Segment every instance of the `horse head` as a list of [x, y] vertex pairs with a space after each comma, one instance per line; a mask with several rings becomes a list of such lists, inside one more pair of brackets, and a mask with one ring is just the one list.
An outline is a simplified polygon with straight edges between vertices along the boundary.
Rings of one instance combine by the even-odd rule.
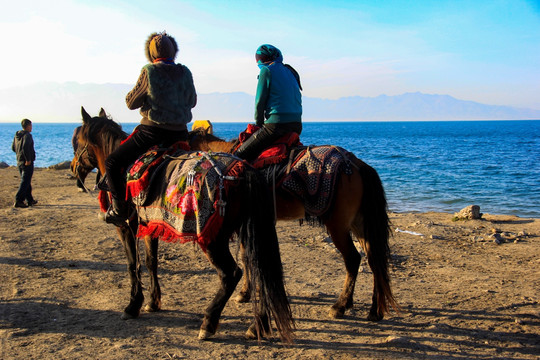
[[122, 129], [121, 125], [113, 121], [103, 108], [100, 109], [98, 116], [93, 117], [81, 106], [82, 126], [77, 136], [78, 147], [71, 164], [71, 168], [75, 175], [80, 178], [95, 168], [97, 168], [103, 173], [105, 173], [105, 161], [107, 157], [116, 147], [118, 143], [125, 139], [127, 135]]
[[208, 145], [207, 138], [209, 135], [207, 129], [201, 127], [195, 128], [189, 132], [188, 139], [189, 144], [192, 149], [203, 151], [209, 151], [210, 149]]

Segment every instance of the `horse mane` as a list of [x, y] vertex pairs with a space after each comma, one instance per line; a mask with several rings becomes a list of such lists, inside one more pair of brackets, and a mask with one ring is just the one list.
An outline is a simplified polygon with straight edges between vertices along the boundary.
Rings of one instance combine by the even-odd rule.
[[[197, 138], [200, 143], [209, 147], [208, 144], [211, 143], [222, 143], [224, 147], [230, 147], [234, 145], [238, 140], [237, 138], [230, 140], [226, 140], [217, 136], [207, 132], [206, 129], [200, 128], [196, 128], [189, 133], [189, 141], [191, 145], [193, 139]], [[226, 151], [227, 149], [222, 150]]]
[[106, 154], [110, 154], [117, 146], [118, 142], [122, 141], [128, 137], [127, 133], [123, 131], [122, 126], [109, 117], [93, 117], [92, 120], [85, 123], [81, 130], [82, 136], [86, 138], [90, 142], [97, 145], [100, 144]]
[[207, 141], [217, 141], [228, 142], [228, 141], [224, 139], [207, 132], [206, 129], [202, 128], [196, 128], [190, 132], [190, 138], [197, 136], [201, 137]]

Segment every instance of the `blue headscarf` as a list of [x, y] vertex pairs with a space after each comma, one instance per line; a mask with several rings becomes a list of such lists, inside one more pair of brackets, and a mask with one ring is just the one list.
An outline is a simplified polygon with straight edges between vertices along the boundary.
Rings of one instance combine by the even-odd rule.
[[[256, 54], [256, 58], [259, 69], [274, 62], [283, 63], [283, 57], [281, 51], [277, 48], [272, 45], [268, 44], [263, 44], [257, 49]], [[300, 82], [300, 78], [298, 72], [291, 66], [287, 64], [282, 64], [290, 70], [296, 79], [298, 83], [300, 90], [303, 90]]]
[[256, 56], [257, 64], [261, 66], [267, 65], [272, 62], [283, 62], [283, 57], [280, 50], [272, 45], [267, 44], [263, 44], [258, 48], [256, 52]]

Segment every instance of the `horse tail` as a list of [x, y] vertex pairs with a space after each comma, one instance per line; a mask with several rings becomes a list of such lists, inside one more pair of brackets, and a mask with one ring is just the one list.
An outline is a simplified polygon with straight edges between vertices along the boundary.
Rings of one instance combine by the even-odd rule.
[[377, 321], [382, 319], [385, 313], [389, 312], [390, 307], [399, 312], [399, 307], [392, 293], [388, 269], [390, 256], [389, 240], [390, 232], [390, 222], [387, 211], [387, 202], [384, 189], [379, 176], [375, 169], [355, 157], [352, 160], [356, 165], [362, 178], [363, 184], [363, 196], [360, 211], [356, 216], [352, 228], [353, 232], [361, 243], [367, 257], [368, 263], [373, 273], [374, 280], [373, 305], [368, 319]]
[[255, 324], [258, 338], [267, 328], [271, 333], [270, 319], [273, 317], [282, 340], [288, 343], [292, 342], [292, 334], [295, 326], [284, 285], [282, 264], [281, 260], [277, 235], [274, 222], [273, 204], [265, 181], [256, 169], [247, 168], [244, 174], [246, 185], [244, 208], [242, 209], [243, 217], [242, 225], [239, 232], [239, 238], [245, 249], [245, 262], [248, 279], [252, 282], [251, 287], [255, 310]]

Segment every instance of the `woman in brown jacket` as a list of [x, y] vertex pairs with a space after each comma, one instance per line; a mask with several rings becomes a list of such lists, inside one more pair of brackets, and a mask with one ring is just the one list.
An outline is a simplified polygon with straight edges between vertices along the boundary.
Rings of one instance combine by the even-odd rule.
[[191, 109], [196, 106], [197, 99], [192, 74], [186, 66], [174, 62], [178, 49], [175, 39], [164, 32], [151, 34], [145, 43], [145, 53], [149, 63], [143, 67], [135, 87], [126, 96], [127, 108], [134, 109], [140, 108], [141, 119], [140, 123], [129, 138], [113, 152], [109, 156], [106, 161], [106, 167], [109, 188], [112, 195], [112, 205], [105, 215], [105, 221], [119, 226], [125, 225], [128, 215], [128, 207], [126, 201], [125, 169], [152, 146], [157, 145], [167, 147], [178, 141], [187, 140], [188, 132], [186, 124], [192, 120]]

